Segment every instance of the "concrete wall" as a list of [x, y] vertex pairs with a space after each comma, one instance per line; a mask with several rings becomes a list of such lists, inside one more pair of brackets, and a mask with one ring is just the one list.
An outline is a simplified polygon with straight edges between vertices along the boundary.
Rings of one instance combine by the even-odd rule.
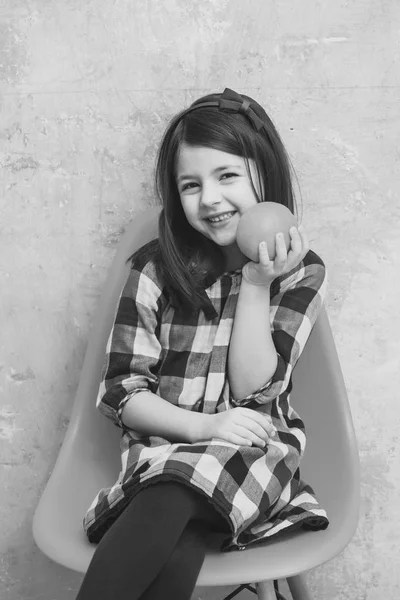
[[[3, 0], [0, 4], [0, 165], [1, 169], [0, 274], [1, 283], [0, 428], [1, 536], [0, 597], [5, 600], [65, 600], [74, 598], [82, 577], [50, 563], [35, 547], [30, 529], [33, 512], [53, 465], [67, 427], [94, 310], [121, 231], [137, 211], [154, 202], [150, 180], [157, 143], [168, 117], [200, 95], [228, 87], [251, 94], [265, 105], [280, 130], [296, 166], [303, 192], [304, 220], [313, 248], [324, 258], [331, 276], [327, 305], [349, 393], [359, 442], [362, 467], [362, 505], [358, 533], [342, 555], [309, 575], [316, 598], [370, 600], [399, 597], [400, 531], [398, 504], [400, 489], [399, 449], [400, 319], [398, 310], [400, 253], [399, 207], [400, 5], [396, 0], [305, 0], [301, 2], [264, 0], [85, 0]], [[221, 598], [221, 589], [211, 597]]]

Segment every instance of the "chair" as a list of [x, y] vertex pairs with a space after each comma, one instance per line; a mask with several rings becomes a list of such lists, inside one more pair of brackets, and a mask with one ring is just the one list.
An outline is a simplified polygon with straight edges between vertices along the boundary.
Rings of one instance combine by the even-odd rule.
[[[229, 598], [245, 588], [256, 592], [260, 600], [276, 599], [273, 580], [287, 579], [293, 599], [310, 600], [304, 578], [301, 574], [331, 559], [345, 548], [355, 532], [358, 520], [359, 494], [359, 460], [354, 430], [344, 382], [327, 315], [323, 308], [293, 374], [292, 402], [306, 423], [309, 440], [302, 464], [302, 476], [315, 490], [330, 519], [330, 526], [324, 531], [299, 531], [242, 552], [219, 553], [220, 533], [210, 537], [208, 550], [196, 586], [240, 586]], [[97, 411], [95, 404], [107, 338], [113, 323], [115, 307], [129, 268], [125, 261], [134, 250], [157, 236], [157, 219], [160, 208], [152, 208], [135, 216], [123, 235], [113, 262], [94, 320], [68, 429], [53, 471], [37, 507], [33, 521], [33, 533], [36, 544], [52, 560], [78, 572], [85, 573], [95, 549], [87, 540], [82, 527], [82, 517], [99, 489], [114, 483], [120, 470], [119, 440], [121, 431]], [[248, 582], [256, 583], [255, 590]]]

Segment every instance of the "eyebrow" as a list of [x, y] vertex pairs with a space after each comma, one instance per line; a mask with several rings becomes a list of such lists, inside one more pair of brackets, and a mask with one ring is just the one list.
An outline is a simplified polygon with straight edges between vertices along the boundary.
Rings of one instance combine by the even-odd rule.
[[[212, 174], [216, 174], [227, 169], [242, 169], [242, 165], [224, 165], [226, 166], [222, 166], [218, 167], [212, 171]], [[177, 181], [180, 182], [183, 180], [191, 179], [195, 178], [195, 176], [183, 174], [178, 177]]]

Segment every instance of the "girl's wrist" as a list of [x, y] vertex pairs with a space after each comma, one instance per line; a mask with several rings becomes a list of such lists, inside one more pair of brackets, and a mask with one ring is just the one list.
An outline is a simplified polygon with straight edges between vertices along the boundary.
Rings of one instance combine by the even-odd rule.
[[270, 288], [272, 284], [273, 280], [256, 281], [251, 279], [247, 273], [247, 271], [244, 267], [242, 270], [242, 283], [243, 281], [247, 284], [252, 286], [259, 287]]
[[202, 413], [192, 412], [194, 418], [192, 424], [190, 435], [191, 439], [191, 443], [193, 443], [204, 440], [208, 440], [212, 439], [213, 435], [213, 427], [212, 420], [213, 414]]

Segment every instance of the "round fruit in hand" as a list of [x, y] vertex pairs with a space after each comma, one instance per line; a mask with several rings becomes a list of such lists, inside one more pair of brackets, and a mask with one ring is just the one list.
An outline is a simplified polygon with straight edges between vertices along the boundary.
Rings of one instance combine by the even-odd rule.
[[275, 244], [275, 234], [283, 232], [287, 250], [289, 250], [291, 244], [291, 240], [289, 230], [292, 226], [298, 227], [296, 218], [287, 207], [279, 203], [266, 201], [259, 203], [245, 211], [239, 220], [236, 236], [236, 241], [238, 246], [242, 253], [254, 262], [259, 262], [259, 244], [264, 240], [267, 244], [268, 252], [270, 260], [274, 260], [276, 255]]

